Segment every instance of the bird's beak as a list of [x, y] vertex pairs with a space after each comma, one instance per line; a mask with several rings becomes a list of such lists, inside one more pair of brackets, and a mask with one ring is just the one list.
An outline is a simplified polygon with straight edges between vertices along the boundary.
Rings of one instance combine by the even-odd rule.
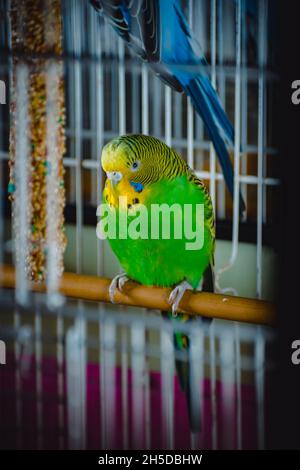
[[110, 181], [113, 187], [115, 187], [122, 178], [123, 176], [124, 175], [120, 172], [115, 171], [111, 172], [106, 172], [107, 177]]

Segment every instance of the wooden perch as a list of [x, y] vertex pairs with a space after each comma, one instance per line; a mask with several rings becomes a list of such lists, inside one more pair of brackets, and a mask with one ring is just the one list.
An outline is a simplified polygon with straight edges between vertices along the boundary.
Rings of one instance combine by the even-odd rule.
[[[275, 305], [271, 302], [253, 299], [203, 292], [194, 292], [188, 291], [185, 294], [180, 305], [180, 311], [193, 315], [198, 315], [206, 317], [274, 326], [276, 322], [276, 312]], [[82, 275], [71, 273], [65, 273], [62, 278], [60, 284], [60, 292], [67, 297], [86, 300], [110, 302], [108, 291], [111, 280], [106, 278], [101, 278], [96, 276]], [[166, 288], [143, 286], [133, 282], [128, 282], [125, 285], [123, 294], [117, 290], [115, 298], [117, 302], [123, 305], [143, 307], [151, 309], [170, 310], [170, 306], [167, 300], [172, 289]], [[10, 288], [15, 288], [15, 275], [13, 266], [4, 265], [0, 271], [0, 277], [3, 287]], [[45, 284], [38, 284], [30, 282], [30, 289], [35, 291], [45, 292]]]

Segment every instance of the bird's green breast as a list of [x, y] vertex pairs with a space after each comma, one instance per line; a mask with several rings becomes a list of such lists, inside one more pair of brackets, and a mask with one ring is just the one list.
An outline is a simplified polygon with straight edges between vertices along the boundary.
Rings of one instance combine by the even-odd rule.
[[[213, 236], [210, 225], [211, 209], [208, 203], [207, 195], [203, 189], [193, 183], [185, 175], [169, 180], [161, 180], [151, 185], [144, 200], [144, 204], [148, 210], [147, 223], [148, 239], [130, 239], [119, 239], [118, 234], [118, 216], [121, 209], [117, 209], [117, 237], [109, 240], [111, 246], [121, 265], [130, 278], [146, 285], [171, 286], [185, 279], [196, 289], [206, 268], [213, 257], [214, 243]], [[158, 233], [158, 239], [153, 239], [153, 212], [151, 217], [151, 211], [154, 205], [166, 204], [169, 208], [176, 203], [176, 208], [175, 215], [170, 211], [170, 238], [165, 240], [162, 236], [168, 236], [168, 230], [163, 234], [161, 229]], [[203, 246], [199, 249], [187, 249], [187, 243], [196, 247], [190, 234], [184, 232], [188, 213], [191, 214], [188, 223], [190, 230], [201, 229], [203, 236]], [[127, 222], [127, 228], [139, 214], [139, 210], [134, 217], [129, 211]], [[179, 226], [182, 220], [182, 237], [177, 240]], [[201, 210], [197, 212], [202, 204], [204, 218], [198, 216]], [[163, 221], [160, 215], [159, 222]]]

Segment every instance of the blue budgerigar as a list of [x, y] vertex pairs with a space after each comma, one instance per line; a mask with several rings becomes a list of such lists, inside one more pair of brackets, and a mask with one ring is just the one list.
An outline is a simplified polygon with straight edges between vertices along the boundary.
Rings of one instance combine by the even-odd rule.
[[[234, 130], [224, 110], [217, 94], [209, 78], [206, 59], [188, 24], [181, 5], [181, 0], [90, 0], [93, 6], [110, 22], [117, 33], [144, 62], [145, 60], [162, 81], [178, 92], [185, 92], [190, 98], [197, 112], [203, 120], [208, 133], [215, 147], [228, 189], [233, 196], [234, 180], [233, 170], [226, 144], [234, 145]], [[240, 211], [244, 212], [245, 204], [240, 195]]]

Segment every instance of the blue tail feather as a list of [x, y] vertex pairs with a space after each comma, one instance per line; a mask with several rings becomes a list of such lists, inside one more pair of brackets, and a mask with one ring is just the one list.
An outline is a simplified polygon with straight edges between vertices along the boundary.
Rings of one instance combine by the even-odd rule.
[[[226, 115], [216, 97], [216, 94], [211, 86], [212, 90], [207, 91], [207, 83], [210, 83], [206, 77], [192, 79], [186, 87], [186, 93], [190, 96], [194, 106], [204, 122], [208, 133], [215, 147], [228, 189], [233, 197], [234, 189], [234, 176], [233, 169], [227, 149], [223, 137], [220, 132], [222, 130], [229, 140], [233, 142], [234, 136], [232, 127]], [[240, 213], [242, 214], [245, 210], [245, 204], [241, 194], [240, 195]]]
[[208, 77], [201, 77], [199, 80], [199, 84], [204, 93], [208, 95], [210, 102], [211, 106], [212, 106], [218, 121], [223, 130], [225, 134], [226, 138], [230, 144], [234, 145], [234, 131], [233, 127], [226, 114], [223, 108], [219, 98]]

